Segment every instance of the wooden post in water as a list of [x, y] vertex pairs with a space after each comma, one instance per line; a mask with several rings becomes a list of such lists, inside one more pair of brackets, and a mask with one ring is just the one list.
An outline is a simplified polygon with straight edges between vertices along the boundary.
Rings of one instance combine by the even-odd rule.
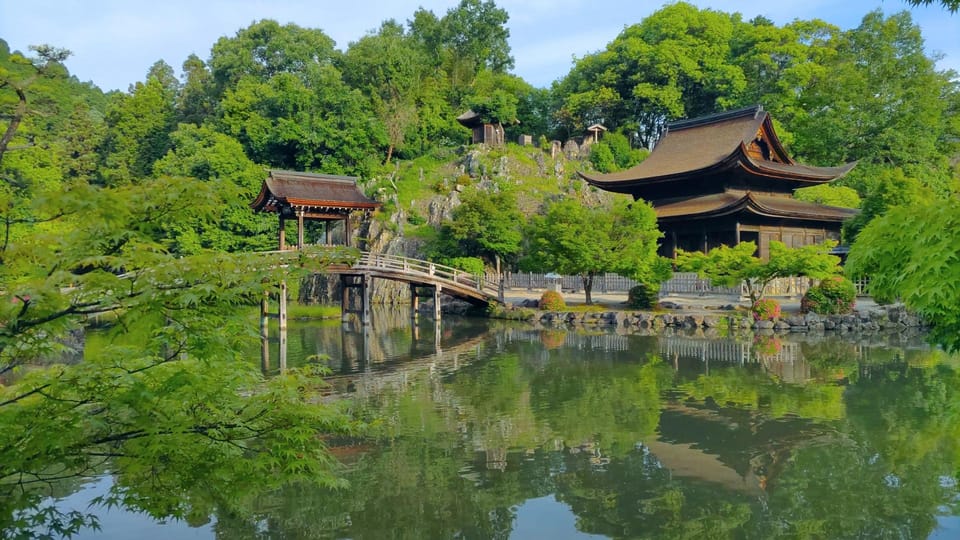
[[441, 285], [438, 284], [434, 286], [434, 295], [433, 293], [434, 300], [434, 319], [438, 321], [441, 319], [441, 302], [440, 298], [441, 294]]
[[410, 315], [415, 324], [418, 318], [419, 308], [419, 298], [416, 284], [410, 283], [410, 300], [411, 308]]
[[351, 289], [348, 285], [348, 276], [342, 274], [340, 278], [341, 284], [341, 322], [345, 323], [349, 321], [349, 297]]
[[361, 323], [365, 326], [371, 324], [371, 292], [372, 278], [368, 273], [362, 276], [361, 292], [362, 296], [361, 319]]
[[281, 331], [285, 331], [287, 327], [287, 286], [284, 279], [280, 283], [278, 305], [279, 303], [279, 327]]
[[281, 374], [286, 372], [287, 364], [287, 330], [285, 326], [280, 328], [279, 333], [279, 370]]
[[[363, 274], [341, 274], [342, 297], [341, 304], [341, 318], [342, 322], [348, 322], [350, 319], [350, 313], [357, 313], [360, 319], [361, 324], [369, 324], [371, 318], [370, 314], [371, 294], [368, 281], [372, 279], [369, 275]], [[359, 309], [354, 307], [355, 302], [353, 298], [356, 289], [361, 289], [355, 293], [359, 296], [357, 299], [360, 303]]]

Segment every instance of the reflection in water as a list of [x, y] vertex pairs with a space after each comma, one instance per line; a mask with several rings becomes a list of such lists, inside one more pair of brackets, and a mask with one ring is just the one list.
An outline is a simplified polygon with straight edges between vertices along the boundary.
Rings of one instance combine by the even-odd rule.
[[[371, 430], [363, 439], [330, 442], [332, 451], [346, 464], [347, 489], [327, 490], [297, 485], [248, 502], [249, 512], [211, 515], [200, 537], [238, 538], [337, 537], [364, 538], [538, 538], [542, 537], [677, 538], [877, 537], [920, 538], [953, 532], [947, 529], [959, 514], [956, 472], [960, 463], [960, 379], [954, 360], [914, 342], [853, 342], [804, 336], [708, 337], [699, 332], [650, 335], [568, 331], [454, 318], [412, 321], [404, 310], [375, 312], [371, 326], [290, 322], [286, 342], [286, 365], [294, 367], [318, 362], [330, 369], [331, 399], [344, 398]], [[283, 338], [271, 335], [262, 358], [282, 358]], [[266, 361], [268, 372], [283, 367]]]

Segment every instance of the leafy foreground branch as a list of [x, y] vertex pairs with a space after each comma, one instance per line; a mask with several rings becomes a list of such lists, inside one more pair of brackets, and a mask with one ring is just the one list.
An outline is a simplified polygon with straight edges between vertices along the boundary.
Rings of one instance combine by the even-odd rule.
[[[96, 522], [94, 516], [39, 507], [66, 478], [82, 479], [109, 471], [116, 476], [113, 488], [100, 502], [123, 505], [159, 518], [204, 519], [215, 511], [241, 516], [251, 498], [296, 480], [337, 486], [336, 461], [326, 452], [321, 435], [351, 433], [356, 427], [337, 407], [320, 403], [321, 382], [319, 369], [291, 370], [267, 381], [243, 354], [258, 334], [244, 311], [282, 278], [296, 279], [300, 272], [351, 260], [351, 251], [291, 254], [285, 261], [278, 256], [211, 254], [177, 257], [166, 249], [161, 207], [169, 203], [172, 189], [184, 213], [202, 215], [192, 202], [217, 200], [200, 183], [159, 181], [155, 185], [112, 190], [86, 190], [82, 198], [64, 194], [64, 206], [84, 206], [55, 236], [36, 230], [23, 231], [4, 255], [9, 263], [0, 267], [0, 370], [16, 380], [0, 388], [0, 538], [47, 534], [68, 535]], [[70, 336], [81, 331], [95, 316], [112, 320], [102, 346], [88, 347], [83, 361], [74, 365], [44, 364], [44, 359], [63, 353]]]

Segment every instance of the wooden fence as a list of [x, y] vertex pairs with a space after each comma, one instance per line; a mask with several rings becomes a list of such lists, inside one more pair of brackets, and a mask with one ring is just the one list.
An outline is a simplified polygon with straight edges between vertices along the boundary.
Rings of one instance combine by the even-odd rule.
[[[696, 273], [674, 272], [672, 278], [661, 284], [660, 295], [667, 296], [672, 294], [695, 295], [714, 295], [747, 296], [747, 288], [744, 283], [738, 287], [722, 287], [712, 285], [708, 279], [699, 278]], [[504, 289], [525, 289], [529, 290], [544, 289], [559, 280], [562, 290], [577, 293], [583, 290], [582, 279], [578, 276], [563, 275], [558, 278], [548, 278], [546, 274], [517, 272], [504, 274]], [[801, 297], [809, 288], [812, 280], [802, 277], [777, 278], [766, 287], [765, 292], [766, 296]], [[639, 282], [611, 273], [595, 276], [592, 291], [596, 293], [625, 293]], [[487, 274], [484, 280], [488, 282], [496, 282], [496, 274]], [[858, 281], [858, 295], [863, 289], [863, 284]]]

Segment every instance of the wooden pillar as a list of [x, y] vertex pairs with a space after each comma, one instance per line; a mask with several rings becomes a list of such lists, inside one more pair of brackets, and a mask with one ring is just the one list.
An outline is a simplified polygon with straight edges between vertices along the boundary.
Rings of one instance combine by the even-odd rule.
[[415, 284], [411, 283], [410, 286], [410, 298], [411, 310], [410, 314], [412, 320], [416, 321], [418, 317], [419, 307], [419, 298], [417, 288]]
[[287, 286], [285, 280], [280, 282], [279, 298], [278, 302], [279, 306], [279, 326], [280, 330], [285, 332], [287, 325]]
[[285, 221], [282, 212], [279, 217], [279, 227], [278, 238], [279, 250], [282, 251], [286, 249], [285, 242]]
[[330, 245], [329, 232], [329, 224], [330, 224], [329, 220], [326, 220], [322, 223], [324, 223], [324, 232], [323, 241], [324, 245]]
[[344, 223], [344, 246], [349, 247], [351, 246], [351, 221], [349, 212], [346, 216]]
[[441, 319], [441, 302], [440, 298], [441, 294], [441, 287], [438, 283], [434, 288], [434, 319], [438, 321]]
[[301, 251], [304, 247], [304, 212], [302, 209], [297, 211], [297, 249]]
[[676, 259], [677, 253], [677, 235], [675, 230], [671, 230], [671, 239], [672, 245], [671, 254], [671, 258]]
[[739, 245], [741, 241], [740, 232], [741, 234], [740, 224], [738, 220], [735, 224], [735, 245]]

